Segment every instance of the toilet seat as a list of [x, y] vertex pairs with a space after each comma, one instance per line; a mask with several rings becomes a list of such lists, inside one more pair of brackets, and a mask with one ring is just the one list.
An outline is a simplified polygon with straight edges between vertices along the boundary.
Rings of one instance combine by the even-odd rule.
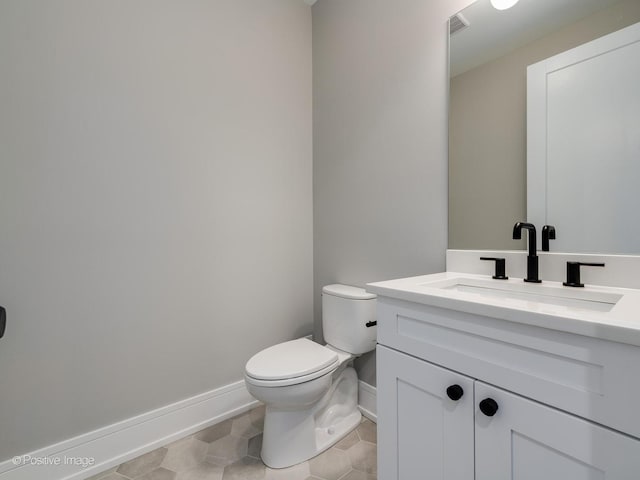
[[261, 351], [252, 357], [246, 364], [245, 373], [247, 381], [258, 386], [270, 386], [275, 387], [299, 384], [318, 378], [335, 370], [340, 365], [340, 358], [335, 351], [305, 338], [278, 344]]

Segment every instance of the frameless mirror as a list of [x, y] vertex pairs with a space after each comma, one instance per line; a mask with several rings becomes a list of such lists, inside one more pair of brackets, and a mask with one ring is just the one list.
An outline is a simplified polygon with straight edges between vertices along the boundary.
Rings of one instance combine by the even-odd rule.
[[[613, 192], [623, 185], [639, 192], [640, 160], [640, 122], [622, 132], [618, 131], [621, 98], [609, 99], [618, 89], [618, 81], [607, 90], [589, 90], [582, 79], [572, 79], [580, 88], [564, 88], [573, 94], [572, 98], [558, 97], [564, 107], [575, 106], [570, 115], [583, 117], [600, 103], [605, 106], [595, 123], [603, 127], [609, 142], [622, 142], [625, 150], [633, 159], [622, 161], [609, 149], [590, 159], [588, 169], [584, 161], [586, 152], [597, 150], [580, 141], [586, 137], [597, 138], [587, 128], [560, 115], [541, 128], [549, 130], [555, 124], [551, 144], [556, 145], [557, 157], [572, 159], [568, 163], [527, 174], [527, 67], [632, 25], [640, 22], [640, 0], [521, 0], [511, 9], [500, 11], [493, 8], [489, 0], [479, 0], [452, 18], [450, 43], [449, 188], [449, 248], [468, 249], [522, 249], [525, 242], [510, 239], [514, 221], [529, 219], [535, 221], [539, 231], [544, 223], [556, 224], [558, 239], [551, 250], [640, 254], [640, 219], [635, 215], [619, 215], [616, 222], [593, 221], [593, 214], [601, 199], [611, 202], [602, 208], [601, 219], [622, 211], [622, 207], [640, 205], [640, 196], [603, 194], [600, 198], [594, 195], [594, 182], [604, 178]], [[581, 196], [553, 194], [546, 199], [546, 192], [557, 192], [575, 185]], [[640, 57], [634, 50], [627, 61], [639, 72]], [[632, 232], [639, 232], [624, 246], [615, 240]], [[627, 106], [640, 105], [639, 90], [634, 88], [635, 98], [628, 98]], [[604, 232], [596, 243], [580, 242], [581, 238], [595, 238], [594, 231]], [[560, 203], [566, 210], [560, 214], [547, 210]], [[558, 85], [579, 71], [556, 78]], [[545, 153], [535, 161], [549, 162]], [[574, 124], [575, 128], [568, 135], [566, 127]], [[544, 196], [543, 206], [533, 204]], [[570, 229], [575, 230], [573, 239], [567, 235]], [[548, 101], [545, 97], [534, 105]]]

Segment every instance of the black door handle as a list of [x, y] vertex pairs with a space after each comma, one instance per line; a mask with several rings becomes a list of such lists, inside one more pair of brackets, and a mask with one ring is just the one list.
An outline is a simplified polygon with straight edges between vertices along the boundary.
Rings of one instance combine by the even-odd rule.
[[495, 415], [499, 409], [499, 407], [497, 403], [494, 399], [490, 398], [486, 398], [479, 403], [479, 407], [481, 412], [485, 415], [491, 417]]
[[6, 312], [5, 308], [0, 306], [0, 337], [1, 339], [4, 335], [6, 326]]
[[370, 321], [368, 322], [364, 325], [368, 328], [372, 327], [377, 325], [377, 321]]
[[462, 387], [457, 384], [455, 384], [450, 386], [446, 389], [446, 393], [449, 398], [454, 401], [458, 401], [464, 395], [464, 391]]

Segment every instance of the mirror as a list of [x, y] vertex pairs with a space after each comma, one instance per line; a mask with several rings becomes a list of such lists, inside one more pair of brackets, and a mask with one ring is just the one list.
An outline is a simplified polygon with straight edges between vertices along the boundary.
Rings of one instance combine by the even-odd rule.
[[[450, 35], [449, 187], [449, 249], [525, 249], [525, 240], [517, 241], [510, 239], [514, 221], [527, 220], [527, 67], [548, 58], [634, 24], [640, 22], [640, 0], [521, 0], [509, 10], [499, 11], [493, 8], [489, 0], [478, 0], [452, 18], [452, 31], [456, 25], [463, 27]], [[603, 243], [596, 253], [627, 253], [640, 254], [640, 241], [633, 251], [621, 251], [618, 245]], [[545, 191], [548, 185], [542, 180], [531, 187]], [[608, 235], [613, 238], [626, 232], [611, 231]], [[563, 225], [559, 222], [555, 225], [561, 238]], [[570, 244], [564, 251], [582, 251]], [[575, 217], [585, 217], [584, 212], [576, 211]], [[580, 202], [571, 207], [580, 210]], [[595, 251], [586, 246], [583, 251]], [[541, 230], [542, 222], [535, 225]]]

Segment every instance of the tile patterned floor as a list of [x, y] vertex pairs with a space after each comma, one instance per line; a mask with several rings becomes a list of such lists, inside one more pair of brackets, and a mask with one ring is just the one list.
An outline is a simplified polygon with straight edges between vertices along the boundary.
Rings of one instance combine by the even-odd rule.
[[376, 425], [365, 418], [356, 429], [327, 451], [307, 462], [285, 469], [271, 469], [265, 466], [260, 459], [264, 407], [259, 407], [246, 413], [213, 426], [164, 447], [160, 448], [92, 477], [88, 480], [377, 480]]

